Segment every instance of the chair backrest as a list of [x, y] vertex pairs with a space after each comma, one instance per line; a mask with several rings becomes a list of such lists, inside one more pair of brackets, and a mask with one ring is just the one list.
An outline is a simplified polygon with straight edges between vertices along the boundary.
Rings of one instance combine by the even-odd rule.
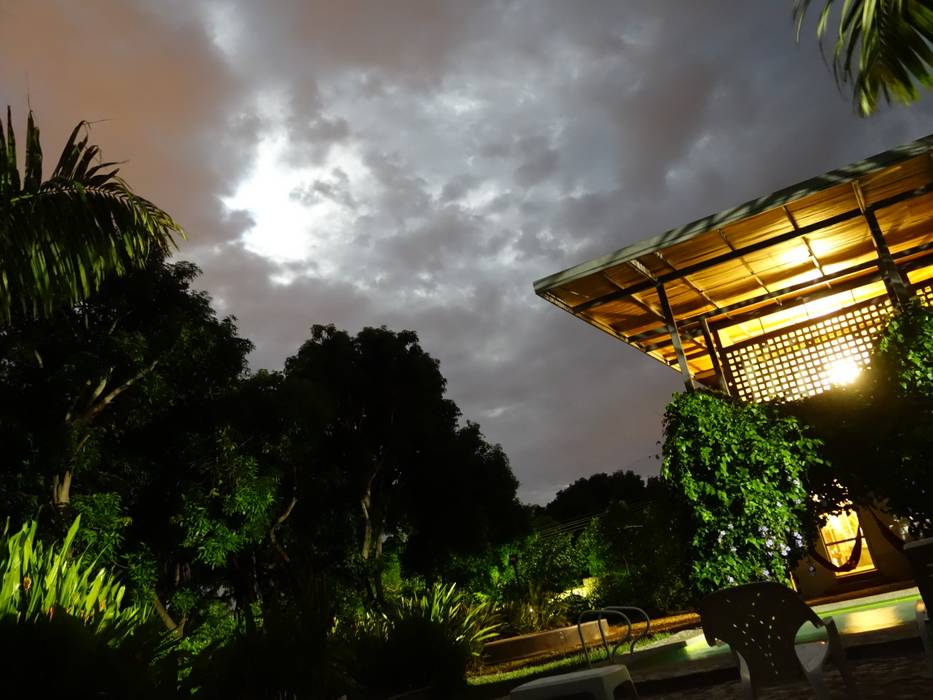
[[774, 582], [760, 582], [735, 587], [712, 593], [699, 603], [699, 612], [705, 636], [710, 646], [718, 639], [726, 643], [743, 658], [748, 667], [752, 686], [758, 688], [800, 680], [804, 677], [802, 668], [794, 649], [795, 636], [802, 624], [808, 620], [818, 626], [822, 624], [815, 612], [792, 590]]
[[915, 579], [928, 613], [933, 609], [933, 538], [928, 538], [907, 543], [904, 547], [904, 552], [910, 562]]

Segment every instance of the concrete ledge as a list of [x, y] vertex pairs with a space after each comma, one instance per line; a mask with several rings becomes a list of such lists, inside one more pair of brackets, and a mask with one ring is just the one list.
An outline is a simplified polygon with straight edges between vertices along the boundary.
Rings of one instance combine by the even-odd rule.
[[[577, 626], [573, 625], [556, 629], [497, 640], [487, 643], [484, 648], [484, 656], [487, 664], [499, 664], [537, 656], [547, 653], [556, 653], [574, 651], [582, 651]], [[603, 633], [609, 638], [609, 627], [606, 620], [598, 621], [594, 620], [582, 624], [583, 637], [587, 645], [600, 643], [601, 639], [598, 624], [602, 625]]]

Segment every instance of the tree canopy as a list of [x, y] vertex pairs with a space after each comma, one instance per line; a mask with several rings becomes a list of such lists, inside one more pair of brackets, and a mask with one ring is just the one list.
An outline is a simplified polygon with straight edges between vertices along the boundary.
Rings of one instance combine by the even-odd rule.
[[43, 180], [43, 159], [39, 130], [30, 111], [27, 121], [23, 172], [19, 171], [11, 111], [8, 106], [5, 132], [0, 118], [0, 324], [8, 323], [13, 312], [33, 317], [48, 316], [57, 306], [77, 303], [101, 287], [107, 277], [144, 265], [152, 252], [167, 254], [177, 236], [184, 237], [184, 231], [168, 214], [132, 190], [118, 174], [117, 162], [101, 162], [99, 147], [88, 143], [88, 123], [80, 122], [71, 133], [49, 179]]
[[[834, 0], [824, 0], [817, 22], [816, 33], [821, 41], [828, 33], [833, 10], [838, 9], [838, 25], [833, 46], [833, 72], [839, 86], [852, 84], [856, 110], [864, 117], [876, 111], [880, 99], [910, 104], [921, 97], [921, 88], [929, 89], [933, 83], [933, 8], [927, 0], [848, 0], [838, 3]], [[794, 0], [793, 14], [798, 40], [812, 0]]]

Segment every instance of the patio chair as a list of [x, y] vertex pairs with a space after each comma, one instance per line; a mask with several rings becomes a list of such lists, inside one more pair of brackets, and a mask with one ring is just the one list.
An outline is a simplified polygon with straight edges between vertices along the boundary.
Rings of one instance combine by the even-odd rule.
[[[774, 582], [761, 582], [729, 588], [709, 595], [699, 605], [702, 626], [708, 645], [714, 646], [717, 639], [729, 644], [739, 664], [741, 682], [747, 698], [754, 700], [760, 690], [766, 687], [807, 680], [819, 698], [828, 700], [829, 696], [823, 682], [823, 666], [829, 655], [842, 675], [848, 690], [848, 697], [857, 698], [858, 694], [835, 623], [831, 618], [822, 619], [792, 590]], [[808, 621], [817, 627], [826, 627], [827, 641], [796, 644], [795, 637], [802, 624]]]
[[911, 565], [922, 600], [916, 603], [916, 618], [930, 673], [933, 673], [933, 623], [930, 618], [930, 612], [933, 608], [933, 538], [928, 538], [907, 543], [903, 550]]
[[[520, 700], [549, 700], [575, 694], [588, 694], [599, 700], [613, 700], [615, 689], [623, 684], [630, 693], [630, 697], [639, 698], [637, 691], [626, 665], [614, 663], [617, 649], [631, 637], [632, 624], [629, 618], [622, 610], [637, 610], [644, 614], [640, 609], [617, 607], [583, 612], [578, 619], [578, 632], [588, 668], [583, 670], [540, 678], [521, 685], [512, 690], [509, 697]], [[602, 646], [606, 649], [610, 665], [599, 667], [592, 667], [581, 626], [587, 616], [596, 616]], [[629, 627], [625, 637], [610, 650], [605, 635], [603, 621], [603, 617], [618, 617]]]

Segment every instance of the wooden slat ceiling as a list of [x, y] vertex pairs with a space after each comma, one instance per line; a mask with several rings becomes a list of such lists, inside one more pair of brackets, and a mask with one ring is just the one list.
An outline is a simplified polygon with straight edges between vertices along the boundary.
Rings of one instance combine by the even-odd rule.
[[[671, 366], [678, 364], [655, 284], [661, 280], [673, 311], [691, 370], [701, 378], [711, 373], [712, 365], [701, 329], [701, 317], [718, 330], [724, 346], [738, 343], [883, 292], [876, 265], [877, 256], [866, 214], [873, 214], [895, 259], [911, 266], [911, 280], [933, 278], [933, 254], [933, 135], [628, 247], [534, 282], [536, 294]], [[806, 301], [822, 295], [819, 303]]]

